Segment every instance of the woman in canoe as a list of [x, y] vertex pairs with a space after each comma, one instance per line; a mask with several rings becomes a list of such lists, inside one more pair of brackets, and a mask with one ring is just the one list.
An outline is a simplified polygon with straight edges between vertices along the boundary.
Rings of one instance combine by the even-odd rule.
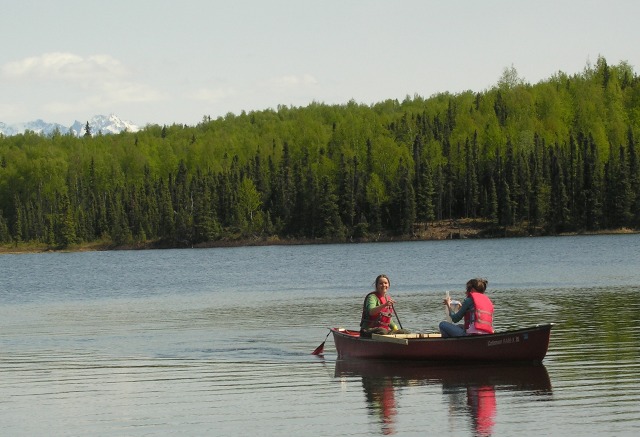
[[364, 301], [362, 315], [360, 325], [360, 333], [362, 337], [371, 337], [371, 334], [387, 334], [391, 332], [398, 333], [406, 333], [406, 331], [399, 329], [392, 319], [392, 315], [394, 311], [393, 306], [395, 302], [387, 292], [390, 286], [390, 281], [387, 275], [381, 274], [375, 279], [375, 290], [367, 294]]
[[[455, 312], [451, 303], [451, 299], [448, 295], [444, 300], [444, 304], [447, 306], [452, 322], [443, 321], [439, 325], [439, 329], [443, 338], [452, 337], [457, 337], [474, 334], [489, 334], [494, 332], [493, 327], [493, 314], [494, 308], [492, 302], [485, 294], [488, 281], [482, 278], [476, 278], [468, 281], [466, 285], [466, 292], [467, 296], [460, 307]], [[455, 323], [464, 318], [464, 325]]]

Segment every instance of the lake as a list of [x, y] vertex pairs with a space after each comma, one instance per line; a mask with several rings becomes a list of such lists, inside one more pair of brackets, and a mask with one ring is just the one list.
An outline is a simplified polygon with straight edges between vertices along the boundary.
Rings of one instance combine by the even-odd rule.
[[[635, 435], [640, 426], [640, 335], [638, 327], [640, 280], [640, 234], [619, 235], [230, 248], [0, 255], [0, 421], [4, 435], [108, 436], [213, 435], [369, 436], [382, 435], [530, 436]], [[435, 332], [444, 315], [442, 300], [446, 291], [461, 299], [466, 281], [477, 276], [489, 278], [488, 295], [495, 304], [497, 330], [554, 322], [548, 355], [540, 366], [482, 366], [347, 362], [337, 359], [331, 336], [326, 341], [323, 357], [311, 355], [333, 326], [358, 329], [362, 301], [379, 273], [388, 274], [401, 325], [414, 332]]]

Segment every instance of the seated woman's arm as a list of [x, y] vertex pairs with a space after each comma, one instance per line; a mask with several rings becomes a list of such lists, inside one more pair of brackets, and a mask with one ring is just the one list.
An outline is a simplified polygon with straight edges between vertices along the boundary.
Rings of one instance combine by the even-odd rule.
[[457, 312], [454, 312], [450, 311], [450, 314], [452, 322], [455, 323], [459, 322], [463, 318], [465, 313], [473, 308], [473, 300], [471, 297], [467, 297], [463, 302], [461, 306]]

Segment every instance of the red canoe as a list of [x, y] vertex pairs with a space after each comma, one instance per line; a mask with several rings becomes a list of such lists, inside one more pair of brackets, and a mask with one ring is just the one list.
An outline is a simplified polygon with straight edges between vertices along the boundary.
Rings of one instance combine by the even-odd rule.
[[452, 338], [443, 338], [438, 334], [410, 334], [372, 335], [372, 339], [360, 338], [359, 332], [340, 328], [331, 328], [337, 353], [339, 358], [414, 360], [439, 362], [448, 361], [503, 362], [541, 362], [546, 355], [548, 349], [552, 324], [543, 324], [527, 328], [484, 335], [474, 335]]

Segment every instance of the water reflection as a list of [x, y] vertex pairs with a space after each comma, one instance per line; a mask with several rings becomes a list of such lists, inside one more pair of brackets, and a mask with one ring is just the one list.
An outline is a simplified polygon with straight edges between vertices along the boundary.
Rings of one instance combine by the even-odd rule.
[[392, 378], [385, 378], [369, 377], [362, 375], [362, 383], [369, 411], [377, 416], [381, 426], [382, 433], [386, 435], [394, 434], [395, 430], [394, 425], [397, 412], [394, 389], [394, 382]]
[[337, 360], [335, 368], [335, 377], [360, 377], [369, 411], [377, 416], [383, 435], [395, 434], [395, 426], [399, 412], [396, 403], [396, 391], [408, 386], [427, 385], [441, 385], [443, 395], [449, 406], [448, 413], [452, 424], [461, 417], [469, 418], [474, 435], [481, 436], [492, 436], [498, 408], [495, 392], [502, 390], [513, 392], [526, 392], [530, 396], [547, 396], [552, 394], [551, 381], [544, 365], [496, 365], [464, 366], [458, 365], [436, 366], [417, 363], [389, 362], [370, 360]]

